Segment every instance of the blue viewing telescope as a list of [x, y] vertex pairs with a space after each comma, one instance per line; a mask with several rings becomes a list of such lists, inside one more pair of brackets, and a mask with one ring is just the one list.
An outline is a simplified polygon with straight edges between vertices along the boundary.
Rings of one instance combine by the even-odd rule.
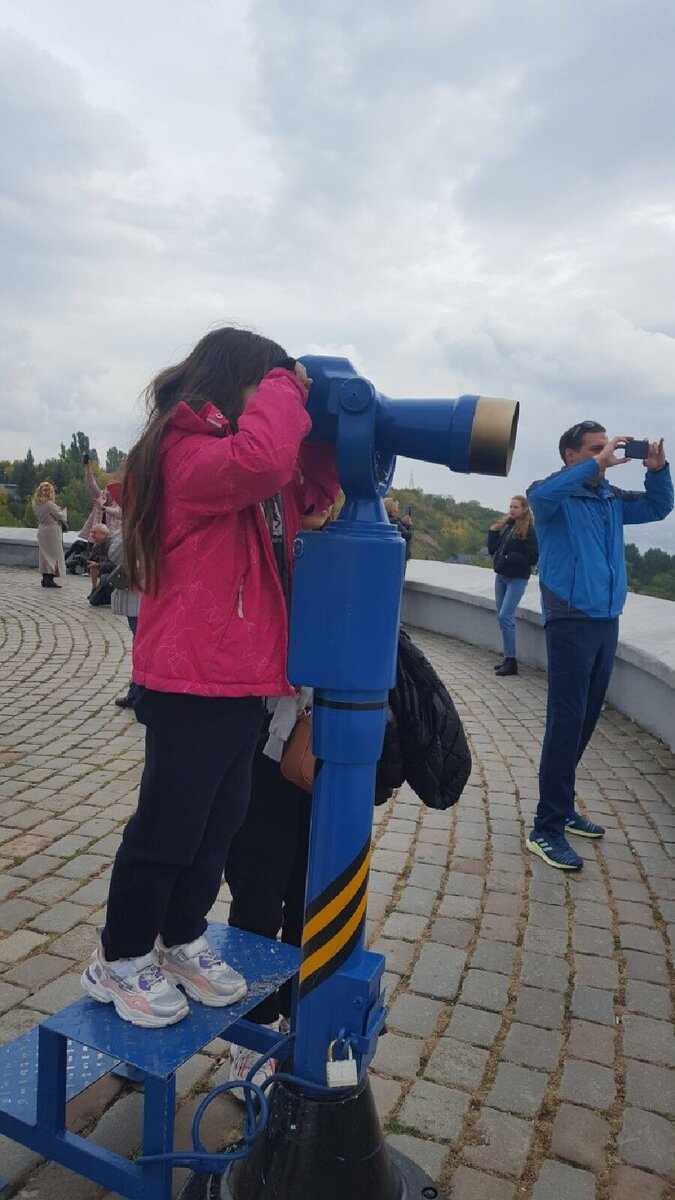
[[347, 496], [363, 495], [372, 483], [381, 496], [391, 484], [397, 455], [446, 466], [454, 472], [506, 476], [510, 468], [518, 425], [519, 407], [518, 402], [466, 394], [456, 399], [391, 399], [376, 391], [372, 383], [358, 374], [349, 359], [326, 356], [304, 356], [300, 359], [313, 381], [307, 405], [313, 424], [310, 439], [337, 443], [340, 478]]

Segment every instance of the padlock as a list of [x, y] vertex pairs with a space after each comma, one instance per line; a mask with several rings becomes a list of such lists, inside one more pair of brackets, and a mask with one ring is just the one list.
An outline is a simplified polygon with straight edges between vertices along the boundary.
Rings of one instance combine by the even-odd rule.
[[356, 1087], [358, 1083], [358, 1071], [351, 1046], [347, 1046], [348, 1058], [340, 1060], [333, 1060], [333, 1049], [337, 1041], [335, 1040], [330, 1043], [328, 1050], [328, 1059], [326, 1065], [327, 1084], [331, 1088], [337, 1088]]

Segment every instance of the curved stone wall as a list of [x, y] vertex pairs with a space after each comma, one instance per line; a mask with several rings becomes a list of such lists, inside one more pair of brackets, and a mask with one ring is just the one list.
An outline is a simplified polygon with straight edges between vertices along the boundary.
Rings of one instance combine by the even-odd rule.
[[[621, 621], [619, 645], [608, 698], [615, 707], [675, 750], [675, 603], [630, 593]], [[468, 566], [411, 560], [408, 565], [403, 597], [403, 619], [407, 624], [462, 640], [501, 653], [501, 639], [495, 613], [493, 574], [491, 570]], [[546, 648], [540, 611], [538, 582], [534, 578], [529, 585], [516, 617], [517, 649], [519, 661], [546, 671]]]

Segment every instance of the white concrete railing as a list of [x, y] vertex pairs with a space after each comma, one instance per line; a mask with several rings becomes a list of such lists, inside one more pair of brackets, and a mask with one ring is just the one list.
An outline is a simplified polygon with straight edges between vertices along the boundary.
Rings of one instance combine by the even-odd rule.
[[[675, 750], [675, 602], [630, 594], [621, 620], [619, 645], [608, 698], [616, 708], [662, 739], [671, 750]], [[403, 617], [406, 623], [501, 653], [501, 639], [495, 613], [493, 571], [477, 567], [413, 560], [408, 563], [403, 598]], [[518, 658], [524, 663], [546, 671], [546, 648], [540, 612], [538, 582], [532, 580], [517, 612], [516, 628]], [[0, 565], [37, 566], [37, 533], [36, 529], [0, 527]], [[76, 539], [77, 533], [71, 532], [63, 536], [66, 547]]]
[[[675, 603], [630, 593], [620, 624], [619, 645], [607, 699], [614, 707], [663, 740], [671, 750], [675, 750]], [[459, 639], [500, 653], [502, 645], [495, 612], [493, 571], [482, 568], [426, 561], [413, 560], [408, 563], [403, 598], [403, 619], [409, 625]], [[517, 659], [527, 664], [546, 671], [546, 647], [540, 609], [538, 580], [532, 579], [516, 614]]]
[[[37, 568], [38, 562], [37, 529], [25, 527], [0, 527], [0, 565], [9, 566], [25, 566]], [[66, 550], [78, 537], [78, 532], [70, 531], [62, 536]]]

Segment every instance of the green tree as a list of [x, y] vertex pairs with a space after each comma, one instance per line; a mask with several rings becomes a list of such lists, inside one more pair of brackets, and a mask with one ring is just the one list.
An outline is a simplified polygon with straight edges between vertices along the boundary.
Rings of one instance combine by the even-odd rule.
[[31, 449], [29, 448], [24, 460], [13, 463], [12, 476], [12, 481], [17, 487], [19, 498], [24, 499], [31, 496], [39, 480], [39, 475]]
[[114, 446], [107, 449], [105, 470], [108, 474], [118, 471], [125, 461], [127, 456], [126, 452], [123, 451]]
[[9, 507], [7, 491], [0, 485], [0, 527], [15, 526], [19, 526], [21, 523], [17, 517], [12, 513]]

